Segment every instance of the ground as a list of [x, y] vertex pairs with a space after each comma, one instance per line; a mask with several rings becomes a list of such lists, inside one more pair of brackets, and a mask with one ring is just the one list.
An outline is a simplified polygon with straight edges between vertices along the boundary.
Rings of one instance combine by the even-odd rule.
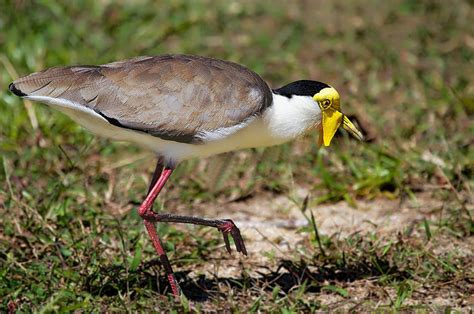
[[[474, 78], [472, 74], [474, 60], [473, 1], [316, 1], [234, 1], [199, 1], [124, 2], [78, 1], [69, 3], [13, 1], [0, 3], [0, 229], [0, 312], [141, 311], [172, 309], [177, 312], [226, 310], [236, 312], [366, 311], [472, 312], [474, 301], [473, 175], [474, 171]], [[275, 88], [299, 78], [320, 80], [335, 86], [341, 94], [343, 110], [361, 127], [369, 140], [360, 144], [340, 131], [329, 148], [318, 150], [316, 133], [282, 146], [241, 151], [180, 164], [155, 206], [156, 211], [233, 219], [241, 230], [250, 255], [227, 254], [221, 235], [214, 229], [160, 224], [158, 228], [185, 295], [177, 303], [170, 297], [163, 270], [150, 244], [136, 209], [144, 196], [155, 161], [152, 155], [140, 148], [95, 137], [59, 113], [41, 105], [24, 102], [8, 92], [8, 84], [17, 77], [51, 66], [71, 64], [98, 64], [140, 55], [153, 55], [171, 52], [199, 54], [235, 61], [254, 69]]]

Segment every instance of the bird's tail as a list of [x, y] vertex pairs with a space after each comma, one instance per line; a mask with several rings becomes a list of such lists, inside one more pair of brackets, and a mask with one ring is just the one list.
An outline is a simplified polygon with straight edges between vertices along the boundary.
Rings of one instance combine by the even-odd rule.
[[[75, 66], [71, 67], [57, 67], [46, 69], [46, 70], [34, 73], [16, 80], [9, 85], [9, 90], [14, 94], [20, 97], [33, 96], [46, 96], [55, 98], [67, 92], [72, 86], [83, 86], [89, 77], [90, 76], [98, 76], [97, 67], [93, 66]], [[75, 74], [82, 74], [80, 75], [73, 75]]]

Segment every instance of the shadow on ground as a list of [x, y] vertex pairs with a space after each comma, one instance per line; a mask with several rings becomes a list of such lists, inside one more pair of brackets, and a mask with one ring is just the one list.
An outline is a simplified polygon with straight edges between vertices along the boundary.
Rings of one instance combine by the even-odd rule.
[[[202, 275], [195, 278], [190, 278], [189, 271], [177, 272], [176, 276], [187, 298], [193, 301], [205, 301], [212, 297], [217, 297], [225, 295], [221, 290], [222, 286], [226, 286], [232, 289], [243, 290], [256, 288], [271, 291], [277, 286], [285, 293], [305, 283], [305, 292], [310, 293], [320, 292], [323, 285], [336, 282], [350, 282], [384, 274], [401, 280], [410, 277], [408, 273], [389, 266], [388, 264], [380, 263], [376, 265], [363, 262], [353, 265], [309, 265], [304, 262], [297, 263], [287, 260], [282, 260], [272, 269], [263, 266], [259, 268], [266, 271], [258, 272], [257, 276], [252, 277], [244, 272], [237, 278], [220, 277], [212, 278]], [[99, 272], [87, 276], [84, 289], [94, 295], [102, 295], [111, 296], [131, 292], [132, 298], [138, 289], [150, 289], [162, 294], [167, 293], [169, 289], [166, 279], [163, 275], [160, 263], [157, 258], [146, 263], [134, 272], [128, 271], [122, 266], [116, 265], [102, 268]]]

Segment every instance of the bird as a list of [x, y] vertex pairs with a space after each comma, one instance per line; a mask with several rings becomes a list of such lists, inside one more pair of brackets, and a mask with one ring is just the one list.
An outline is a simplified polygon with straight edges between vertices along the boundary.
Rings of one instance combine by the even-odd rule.
[[146, 230], [163, 267], [173, 296], [178, 297], [182, 293], [160, 238], [155, 228], [157, 223], [181, 223], [210, 226], [222, 232], [226, 250], [231, 253], [229, 236], [233, 238], [236, 251], [247, 256], [247, 250], [239, 229], [231, 219], [213, 219], [154, 212], [153, 203], [178, 164], [193, 158], [200, 158], [241, 149], [279, 145], [313, 131], [319, 132], [318, 146], [329, 146], [337, 130], [341, 127], [360, 141], [365, 137], [341, 110], [340, 96], [335, 88], [325, 83], [309, 80], [297, 80], [274, 90], [256, 73], [244, 66], [233, 62], [202, 56], [176, 54], [145, 56], [99, 65], [81, 65], [54, 67], [19, 78], [9, 85], [9, 90], [18, 97], [46, 104], [60, 111], [85, 128], [98, 135], [114, 140], [131, 142], [150, 150], [156, 155], [156, 164], [146, 196], [138, 209], [138, 213], [143, 219]]

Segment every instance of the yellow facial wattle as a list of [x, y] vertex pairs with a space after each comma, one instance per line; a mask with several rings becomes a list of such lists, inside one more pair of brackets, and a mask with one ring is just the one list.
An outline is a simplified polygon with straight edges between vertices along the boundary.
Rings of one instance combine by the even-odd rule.
[[343, 116], [344, 115], [340, 112], [335, 110], [328, 110], [324, 112], [322, 112], [322, 121], [323, 143], [325, 147], [329, 146], [331, 141], [342, 122]]

